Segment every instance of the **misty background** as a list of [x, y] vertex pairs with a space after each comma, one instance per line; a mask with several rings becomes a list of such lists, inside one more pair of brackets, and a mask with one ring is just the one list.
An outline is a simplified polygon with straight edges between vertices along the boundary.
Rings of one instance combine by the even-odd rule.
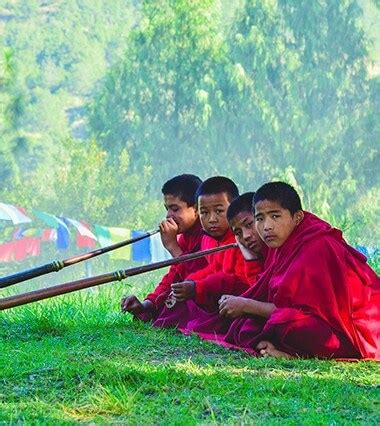
[[[204, 179], [214, 175], [228, 176], [236, 182], [241, 192], [254, 190], [267, 181], [281, 179], [293, 184], [301, 193], [304, 206], [342, 229], [350, 243], [379, 247], [380, 190], [379, 185], [380, 98], [380, 2], [376, 0], [124, 0], [8, 0], [0, 0], [0, 201], [92, 223], [146, 230], [154, 229], [165, 214], [160, 190], [164, 181], [180, 173], [194, 173]], [[52, 246], [37, 258], [0, 265], [0, 273], [6, 274], [77, 253], [76, 247], [61, 253]], [[94, 260], [94, 272], [103, 272], [118, 268], [123, 263], [106, 258]], [[15, 229], [9, 223], [1, 223], [0, 242], [9, 241]], [[65, 278], [79, 277], [85, 267], [77, 265]]]

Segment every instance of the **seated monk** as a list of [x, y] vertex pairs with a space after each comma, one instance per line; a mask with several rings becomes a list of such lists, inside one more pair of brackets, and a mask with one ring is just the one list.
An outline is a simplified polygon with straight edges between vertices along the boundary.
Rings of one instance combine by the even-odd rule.
[[251, 286], [256, 282], [259, 275], [263, 270], [265, 257], [268, 250], [255, 229], [255, 219], [252, 210], [254, 192], [247, 192], [234, 199], [228, 208], [227, 215], [229, 226], [235, 237], [236, 241], [245, 260], [245, 278], [247, 283]]
[[194, 332], [206, 339], [214, 341], [226, 347], [242, 349], [256, 356], [292, 357], [347, 358], [360, 359], [367, 358], [380, 360], [380, 280], [376, 273], [367, 265], [365, 257], [347, 244], [342, 237], [342, 233], [314, 215], [302, 210], [300, 199], [294, 188], [284, 182], [274, 182], [263, 185], [254, 195], [254, 206], [256, 228], [260, 236], [269, 248], [265, 271], [260, 276], [256, 284], [239, 297], [226, 295], [220, 298], [220, 315], [208, 314], [193, 306], [187, 308], [192, 319], [185, 324], [178, 322], [179, 329], [185, 333]]
[[[154, 326], [159, 327], [167, 327], [173, 325], [188, 324], [192, 319], [191, 307], [199, 306], [204, 311], [219, 312], [219, 306], [218, 302], [223, 294], [223, 290], [237, 295], [241, 294], [251, 286], [255, 284], [259, 275], [263, 270], [265, 262], [264, 260], [268, 250], [255, 229], [255, 220], [252, 212], [253, 192], [248, 192], [235, 198], [228, 207], [226, 211], [226, 220], [221, 218], [219, 220], [228, 231], [228, 241], [231, 242], [235, 239], [240, 249], [238, 251], [240, 256], [243, 261], [241, 266], [239, 266], [240, 275], [228, 273], [221, 271], [214, 273], [210, 269], [206, 271], [205, 275], [209, 281], [209, 298], [217, 297], [214, 310], [212, 305], [207, 306], [201, 305], [197, 299], [191, 300], [177, 300], [176, 306], [168, 306], [162, 310], [161, 314], [155, 321]], [[218, 262], [214, 262], [214, 269], [218, 266]]]
[[[174, 257], [199, 251], [202, 243], [203, 233], [199, 219], [196, 198], [196, 191], [202, 182], [200, 178], [191, 174], [183, 174], [174, 177], [164, 183], [162, 190], [166, 212], [166, 219], [161, 222], [159, 226], [162, 242], [165, 247]], [[145, 321], [150, 321], [158, 316], [171, 290], [171, 285], [181, 277], [185, 277], [191, 273], [204, 268], [208, 264], [206, 258], [200, 258], [177, 265], [172, 265], [155, 289], [141, 301], [134, 295], [123, 296], [121, 303], [122, 312], [131, 314], [136, 318]]]
[[[210, 311], [217, 311], [219, 298], [226, 293], [240, 295], [249, 288], [246, 278], [246, 271], [244, 258], [238, 248], [233, 248], [213, 254], [207, 256], [208, 265], [201, 269], [186, 276], [182, 275], [184, 280], [171, 284], [172, 292], [171, 299], [174, 303], [192, 300], [204, 309]], [[235, 237], [231, 230], [226, 215], [231, 202], [240, 195], [236, 184], [229, 178], [222, 176], [214, 176], [206, 180], [198, 187], [196, 196], [200, 221], [205, 232], [202, 242], [202, 250], [218, 247], [235, 242]], [[256, 271], [261, 266], [256, 264]]]

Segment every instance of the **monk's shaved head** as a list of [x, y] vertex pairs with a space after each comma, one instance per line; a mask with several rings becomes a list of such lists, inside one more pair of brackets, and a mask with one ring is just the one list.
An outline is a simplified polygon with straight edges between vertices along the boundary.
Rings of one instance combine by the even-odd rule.
[[290, 211], [291, 215], [294, 215], [297, 211], [302, 210], [301, 200], [297, 192], [294, 187], [284, 182], [277, 181], [279, 182], [273, 182], [267, 183], [260, 187], [256, 192], [254, 196], [254, 204], [265, 200], [277, 202], [281, 207]]
[[227, 213], [227, 218], [229, 222], [239, 213], [243, 212], [252, 212], [253, 210], [253, 200], [254, 192], [248, 192], [241, 195], [233, 200], [228, 208]]
[[239, 196], [239, 191], [235, 183], [230, 179], [226, 177], [222, 176], [215, 176], [210, 178], [209, 178], [202, 183], [199, 187], [196, 194], [197, 198], [203, 195], [211, 195], [225, 193], [227, 196], [230, 203], [234, 199]]

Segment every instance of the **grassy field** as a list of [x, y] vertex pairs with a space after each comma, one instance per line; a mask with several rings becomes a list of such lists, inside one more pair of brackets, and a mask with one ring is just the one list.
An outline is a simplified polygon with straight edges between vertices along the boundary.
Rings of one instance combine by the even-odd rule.
[[[0, 313], [0, 424], [73, 424], [77, 423], [98, 424], [303, 424], [380, 424], [380, 366], [373, 362], [346, 363], [333, 361], [256, 359], [239, 352], [228, 351], [213, 344], [201, 341], [194, 336], [185, 337], [172, 330], [158, 330], [119, 314], [119, 300], [122, 293], [135, 290], [117, 283], [94, 291], [84, 291]], [[151, 288], [152, 282], [145, 285]]]

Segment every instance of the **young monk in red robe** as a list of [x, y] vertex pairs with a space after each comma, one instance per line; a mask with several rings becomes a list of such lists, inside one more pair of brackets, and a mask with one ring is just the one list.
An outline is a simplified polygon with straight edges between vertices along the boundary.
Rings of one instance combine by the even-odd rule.
[[[249, 286], [245, 274], [245, 264], [243, 256], [238, 248], [228, 249], [228, 250], [216, 253], [207, 257], [209, 264], [205, 268], [187, 276], [185, 281], [172, 284], [172, 295], [176, 303], [191, 299], [208, 311], [212, 311], [218, 309], [218, 299], [227, 292], [231, 294], [242, 294]], [[201, 184], [197, 192], [198, 209], [202, 226], [207, 235], [203, 238], [202, 249], [207, 249], [235, 242], [235, 237], [228, 224], [226, 213], [231, 201], [239, 195], [238, 190], [233, 181], [225, 177], [217, 176], [208, 179]]]
[[[243, 268], [239, 266], [240, 275], [223, 272], [209, 275], [207, 279], [211, 282], [209, 298], [214, 300], [214, 304], [208, 305], [208, 310], [218, 311], [218, 306], [215, 305], [216, 299], [224, 291], [228, 291], [235, 294], [241, 294], [241, 290], [255, 284], [258, 274], [262, 272], [264, 263], [264, 257], [267, 251], [264, 244], [258, 235], [254, 226], [254, 217], [252, 212], [253, 192], [242, 195], [234, 199], [229, 206], [226, 214], [230, 229], [228, 233], [228, 241], [234, 241], [233, 234], [237, 242], [244, 257], [244, 276], [242, 277]], [[186, 311], [182, 309], [184, 305], [191, 310], [191, 306], [195, 305], [200, 302], [195, 298], [185, 301], [179, 301], [175, 308], [171, 307], [165, 308], [154, 324], [156, 327], [163, 327], [174, 324], [177, 324], [178, 316], [181, 316], [181, 322], [186, 323], [189, 318]]]
[[[202, 182], [197, 176], [189, 174], [184, 174], [175, 177], [166, 182], [162, 188], [162, 193], [164, 197], [164, 204], [167, 211], [166, 219], [159, 224], [161, 239], [164, 246], [174, 257], [198, 251], [201, 249], [201, 242], [204, 234], [199, 220], [196, 201], [196, 192], [199, 186]], [[165, 301], [171, 291], [171, 284], [195, 271], [201, 269], [207, 265], [207, 260], [202, 258], [180, 264], [171, 266], [168, 272], [162, 279], [153, 292], [147, 295], [144, 301], [141, 302], [135, 295], [126, 296], [122, 298], [121, 303], [122, 312], [128, 312], [143, 320], [148, 320], [157, 316]]]
[[254, 196], [256, 228], [262, 239], [270, 249], [268, 254], [269, 264], [254, 286], [240, 297], [223, 296], [220, 301], [220, 315], [212, 315], [193, 307], [191, 314], [196, 321], [179, 324], [180, 329], [185, 332], [195, 331], [203, 338], [215, 341], [223, 346], [242, 349], [254, 355], [281, 357], [366, 358], [380, 360], [380, 287], [379, 276], [367, 265], [365, 257], [347, 244], [342, 237], [342, 233], [314, 215], [302, 210], [300, 199], [294, 188], [282, 181], [263, 185]]
[[265, 245], [258, 234], [255, 228], [255, 219], [252, 210], [254, 192], [248, 192], [234, 199], [227, 210], [227, 217], [229, 224], [231, 230], [235, 236], [236, 241], [245, 260], [245, 273], [247, 282], [252, 286], [256, 282], [258, 275], [262, 272], [264, 265], [264, 261], [267, 251]]

